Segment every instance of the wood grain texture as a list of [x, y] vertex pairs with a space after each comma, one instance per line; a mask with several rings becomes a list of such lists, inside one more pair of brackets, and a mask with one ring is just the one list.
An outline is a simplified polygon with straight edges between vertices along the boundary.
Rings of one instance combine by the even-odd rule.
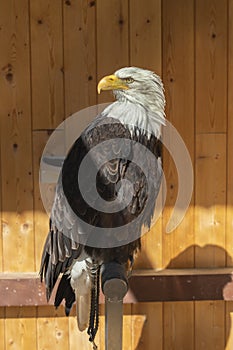
[[3, 232], [3, 262], [5, 271], [32, 271], [34, 268], [34, 251], [32, 185], [32, 154], [31, 131], [30, 78], [29, 33], [28, 0], [21, 0], [17, 2], [13, 1], [1, 2], [0, 17], [1, 28], [0, 35], [1, 46], [0, 65], [3, 76], [0, 82], [1, 96], [2, 104], [1, 102], [2, 136], [1, 140], [2, 184], [2, 210]]
[[99, 331], [99, 345], [100, 349], [104, 349], [105, 347], [105, 307], [103, 303], [101, 306], [100, 304], [99, 314], [100, 314]]
[[216, 267], [225, 266], [226, 260], [225, 242], [226, 234], [225, 236], [226, 196], [226, 134], [199, 134], [196, 139], [196, 188], [195, 201], [196, 205], [195, 210], [195, 242], [197, 246], [195, 253], [195, 263], [196, 267]]
[[[199, 269], [171, 269], [158, 272], [148, 269], [135, 271], [129, 280], [129, 290], [124, 299], [124, 304], [137, 304], [141, 302], [146, 303], [168, 301], [182, 301], [205, 300], [224, 300], [229, 301], [233, 300], [233, 291], [232, 268], [212, 269], [214, 268], [207, 269], [201, 268]], [[48, 303], [46, 297], [45, 285], [40, 280], [38, 273], [2, 273], [0, 276], [0, 307], [8, 306], [38, 306], [53, 305], [54, 299], [56, 292], [55, 288]], [[104, 304], [104, 295], [100, 291], [100, 304]]]
[[134, 269], [139, 269], [144, 268], [151, 269], [158, 269], [158, 270], [162, 268], [162, 218], [160, 217], [156, 223], [151, 227], [150, 231], [145, 234], [141, 239], [141, 250], [139, 254], [137, 256], [135, 260]]
[[65, 85], [65, 111], [66, 117], [82, 109], [90, 106], [96, 104], [96, 96], [97, 92], [96, 87], [96, 23], [95, 19], [96, 15], [96, 2], [87, 0], [74, 0], [70, 1], [63, 1], [64, 21], [64, 63]]
[[[77, 321], [76, 316], [73, 316], [69, 318], [69, 350], [83, 349], [92, 350], [93, 348], [92, 344], [89, 341], [89, 337], [86, 331], [82, 332], [79, 331], [77, 327]], [[95, 340], [97, 345], [99, 345], [99, 332], [98, 332]]]
[[[175, 2], [170, 0], [164, 0], [163, 5], [162, 33], [163, 39], [163, 78], [165, 86], [166, 106], [166, 114], [167, 118], [177, 130], [180, 134], [190, 154], [192, 161], [194, 161], [194, 139], [195, 135], [194, 122], [194, 31], [194, 1], [190, 1], [180, 0]], [[193, 302], [188, 303], [164, 303], [163, 310], [163, 349], [193, 349], [194, 339], [194, 311]], [[163, 253], [163, 266], [176, 267], [192, 267], [194, 264], [194, 240], [193, 199], [184, 219], [177, 229], [168, 234], [164, 233], [162, 245]], [[177, 170], [176, 165], [166, 149], [164, 151], [164, 170], [167, 183], [167, 192], [166, 205], [163, 214], [163, 232], [166, 232], [166, 226], [172, 212], [178, 191], [181, 190], [182, 184], [178, 184]], [[174, 143], [171, 136], [168, 145]]]
[[[40, 192], [40, 188], [48, 193], [48, 198], [52, 197], [54, 192], [54, 185], [46, 183], [44, 183], [40, 172], [40, 165], [42, 153], [50, 135], [50, 132], [44, 131], [33, 131], [33, 167], [34, 189], [34, 230], [35, 238], [34, 242], [35, 246], [35, 267], [36, 271], [39, 271], [42, 252], [43, 246], [48, 233], [49, 227], [49, 217], [45, 210]], [[41, 179], [41, 188], [39, 182]]]
[[187, 302], [189, 303], [180, 302], [178, 303], [174, 302], [172, 303], [164, 303], [163, 315], [164, 319], [163, 327], [164, 331], [164, 349], [178, 349], [183, 350], [187, 349], [192, 350], [194, 349], [194, 331], [192, 326], [191, 326], [194, 322], [194, 302]]
[[[161, 24], [161, 0], [151, 1], [147, 1], [147, 7], [141, 0], [129, 0], [129, 21], [130, 27], [129, 31], [130, 63], [131, 66], [136, 66], [152, 70], [161, 76], [162, 68], [162, 61]], [[162, 268], [162, 220], [160, 217], [156, 224], [152, 226], [151, 231], [142, 237], [142, 249], [135, 262], [135, 268]]]
[[233, 1], [229, 0], [229, 9], [228, 26], [229, 30], [228, 39], [228, 113], [227, 136], [227, 172], [228, 170], [227, 177], [227, 220], [226, 243], [226, 247], [228, 254], [231, 257], [227, 261], [228, 266], [232, 266], [233, 256], [233, 234], [232, 236], [233, 228]]
[[13, 308], [6, 308], [5, 333], [5, 350], [28, 349], [37, 347], [37, 339], [36, 318], [36, 307], [25, 308], [17, 307], [16, 308], [12, 307]]
[[[98, 80], [104, 76], [112, 73], [118, 69], [129, 65], [129, 34], [128, 29], [129, 25], [128, 8], [128, 0], [103, 0], [96, 3], [97, 9], [97, 76]], [[112, 98], [110, 93], [101, 93], [98, 97], [98, 103], [109, 102]]]
[[[196, 155], [196, 183], [195, 232], [196, 243], [195, 254], [195, 261], [196, 267], [205, 266], [225, 266], [226, 262], [225, 237], [226, 193], [226, 138], [225, 134], [197, 134]], [[204, 302], [195, 304], [195, 349], [223, 349], [225, 344], [225, 334], [221, 325], [224, 321], [225, 317], [225, 306], [220, 302]]]
[[[196, 136], [196, 204], [195, 213], [196, 243], [195, 258], [196, 266], [224, 266], [226, 262], [225, 240], [226, 236], [225, 230], [226, 200], [226, 134], [202, 134]], [[226, 31], [226, 23], [225, 19], [226, 11], [226, 2], [221, 3], [221, 9], [215, 10], [220, 5], [217, 1], [208, 2], [197, 1], [196, 16], [197, 25], [196, 40], [196, 121], [196, 132], [224, 132], [226, 127], [226, 85], [225, 74], [221, 75], [226, 68]], [[228, 331], [224, 329], [226, 315], [224, 303], [218, 302], [196, 302], [195, 307], [195, 349], [224, 349], [227, 341]], [[210, 62], [202, 66], [201, 62]], [[228, 262], [230, 263], [230, 256]]]
[[225, 349], [225, 332], [224, 328], [225, 320], [225, 307], [224, 302], [218, 301], [214, 302], [210, 301], [203, 302], [196, 302], [195, 305], [195, 350], [202, 350], [211, 349], [220, 350]]
[[163, 310], [162, 303], [140, 303], [132, 306], [132, 350], [141, 350], [145, 349], [150, 350], [163, 350]]
[[[122, 346], [122, 350], [133, 350], [132, 343], [132, 318], [131, 314], [132, 314], [131, 310], [131, 306], [129, 303], [128, 305], [124, 304], [123, 307], [123, 323]], [[104, 305], [100, 305], [100, 316], [99, 329], [96, 338], [96, 342], [99, 347], [99, 349], [105, 349], [105, 309]], [[93, 348], [91, 347], [90, 346], [90, 350]], [[89, 347], [86, 348], [89, 349]]]
[[123, 306], [123, 333], [122, 338], [123, 336], [123, 341], [122, 350], [125, 350], [132, 349], [132, 322], [131, 309], [131, 305], [129, 304]]
[[[122, 338], [122, 350], [130, 350], [132, 349], [131, 344], [132, 340], [131, 313], [131, 305], [123, 305], [123, 317]], [[103, 304], [101, 305], [100, 306], [100, 318], [98, 334], [96, 335], [100, 336], [97, 339], [98, 344], [100, 349], [105, 349], [105, 342], [106, 344], [105, 335], [105, 305]]]
[[161, 74], [162, 63], [161, 44], [161, 19], [162, 21], [161, 12], [161, 0], [150, 0], [146, 2], [146, 4], [139, 0], [129, 0], [130, 18], [130, 65], [150, 69], [154, 71], [158, 74]]
[[[180, 1], [165, 0], [163, 3], [163, 26], [162, 30], [163, 34], [163, 78], [165, 87], [166, 105], [166, 114], [167, 118], [177, 130], [180, 134], [190, 154], [191, 159], [194, 160], [194, 19], [194, 1], [178, 0]], [[167, 197], [165, 209], [163, 212], [163, 266], [176, 267], [192, 267], [194, 263], [194, 258], [192, 246], [194, 242], [193, 221], [193, 201], [182, 222], [177, 229], [170, 234], [166, 234], [166, 226], [171, 215], [175, 202], [177, 196], [178, 190], [182, 191], [182, 183], [178, 184], [177, 170], [176, 165], [166, 149], [164, 149], [164, 170], [167, 187]], [[168, 140], [168, 149], [174, 142], [172, 136]], [[182, 168], [178, 171], [187, 171]]]
[[[51, 350], [49, 349], [57, 350], [61, 349], [65, 350], [69, 350], [69, 331], [68, 324], [69, 320], [64, 314], [64, 309], [60, 308], [56, 310], [53, 306], [49, 307], [39, 307], [37, 311], [37, 325], [36, 323], [37, 331], [37, 348], [42, 349]], [[59, 315], [61, 317], [56, 317]]]
[[[0, 89], [1, 93], [0, 116], [0, 169], [0, 218], [2, 222], [2, 242], [0, 238], [0, 271], [38, 271], [41, 251], [47, 231], [48, 219], [42, 205], [38, 188], [38, 172], [40, 156], [48, 136], [46, 129], [54, 128], [66, 117], [97, 102], [111, 101], [111, 94], [106, 92], [96, 98], [96, 83], [101, 77], [129, 64], [153, 69], [163, 77], [167, 102], [166, 111], [168, 120], [172, 122], [182, 136], [189, 151], [195, 167], [195, 197], [191, 204], [196, 205], [195, 212], [192, 206], [181, 225], [170, 235], [165, 234], [165, 228], [177, 195], [178, 185], [175, 164], [166, 152], [164, 163], [168, 189], [167, 204], [162, 218], [149, 234], [143, 237], [143, 252], [137, 262], [137, 268], [164, 267], [205, 267], [233, 266], [233, 153], [233, 0], [148, 0], [144, 3], [140, 0], [64, 0], [60, 1], [44, 0], [11, 0], [0, 2]], [[220, 301], [183, 302], [127, 304], [124, 309], [124, 350], [148, 349], [168, 350], [233, 350], [233, 303]], [[39, 350], [62, 349], [67, 350], [92, 349], [86, 333], [78, 333], [73, 309], [69, 319], [65, 318], [63, 307], [56, 311], [43, 300], [43, 307], [16, 307], [0, 308], [0, 348], [5, 350], [32, 349]], [[201, 279], [199, 293], [206, 290], [218, 293], [218, 298], [232, 298], [232, 284], [230, 272], [222, 281], [222, 276], [213, 276], [214, 288], [208, 285], [210, 276], [204, 276], [198, 268], [195, 275], [173, 275], [173, 285], [168, 288], [180, 296], [187, 286], [194, 286], [193, 281]], [[97, 336], [97, 342], [104, 350], [104, 305], [101, 303], [100, 330]], [[19, 291], [19, 282], [15, 281], [15, 287], [8, 293], [5, 288], [1, 302], [10, 298], [15, 301], [14, 290]], [[28, 286], [27, 302], [34, 293]], [[184, 295], [193, 297], [192, 288]], [[25, 302], [24, 295], [20, 293], [21, 303]], [[167, 275], [160, 278], [165, 281], [171, 278]], [[144, 292], [145, 285], [141, 283], [140, 288]], [[128, 299], [135, 302], [135, 295]]]
[[45, 129], [54, 128], [64, 120], [64, 107], [63, 74], [64, 70], [63, 61], [63, 48], [62, 7], [61, 2], [49, 0], [41, 1], [31, 0], [30, 5], [31, 61], [32, 100], [33, 129]]
[[225, 330], [225, 350], [231, 350], [233, 347], [233, 302], [227, 302], [226, 304], [226, 308], [225, 325], [226, 323]]
[[6, 308], [2, 307], [0, 309], [0, 347], [1, 349], [5, 349], [5, 309]]
[[226, 132], [227, 98], [227, 0], [220, 1], [216, 0], [197, 0], [196, 3], [196, 49], [195, 53], [196, 71], [196, 123], [197, 133], [210, 132]]
[[[0, 272], [4, 271], [3, 270], [3, 241], [2, 236], [3, 238], [3, 232], [2, 227], [3, 229], [2, 220], [2, 179], [1, 172], [2, 166], [0, 168]], [[1, 121], [1, 117], [0, 119], [0, 139], [2, 139], [2, 135], [1, 130], [2, 132]], [[1, 159], [1, 141], [0, 144], [0, 165], [2, 165]]]

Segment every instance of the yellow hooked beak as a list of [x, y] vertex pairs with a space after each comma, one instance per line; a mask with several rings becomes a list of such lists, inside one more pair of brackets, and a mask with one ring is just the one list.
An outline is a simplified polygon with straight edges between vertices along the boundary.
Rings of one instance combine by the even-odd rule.
[[128, 85], [121, 79], [114, 75], [108, 75], [110, 76], [106, 76], [99, 81], [97, 88], [98, 94], [100, 94], [101, 90], [120, 90], [125, 89], [123, 90], [129, 89]]

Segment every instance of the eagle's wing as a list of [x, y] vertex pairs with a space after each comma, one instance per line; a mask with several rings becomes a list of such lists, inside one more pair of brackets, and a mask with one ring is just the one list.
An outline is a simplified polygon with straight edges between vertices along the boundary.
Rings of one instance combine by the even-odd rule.
[[[161, 162], [159, 158], [161, 154], [158, 151], [159, 140], [152, 136], [150, 140], [144, 135], [140, 134], [140, 130], [134, 130], [133, 139], [129, 128], [118, 121], [108, 117], [101, 120], [93, 129], [89, 127], [85, 133], [75, 142], [63, 164], [62, 177], [63, 190], [70, 207], [80, 220], [78, 232], [84, 245], [105, 248], [124, 245], [130, 242], [129, 236], [135, 228], [130, 231], [129, 225], [143, 211], [150, 191], [150, 204], [142, 214], [138, 223], [137, 231], [142, 223], [149, 227], [154, 211], [155, 203], [160, 185], [162, 172]], [[86, 164], [83, 188], [81, 188], [79, 180], [79, 170], [90, 153], [89, 160]], [[122, 209], [117, 209], [117, 196], [121, 204], [131, 197], [131, 202]], [[97, 204], [99, 194], [105, 202], [106, 207], [99, 208]], [[127, 180], [132, 186], [121, 187], [121, 180]], [[89, 196], [93, 205], [87, 202], [83, 195]], [[110, 206], [116, 202], [116, 210], [109, 210]], [[140, 148], [135, 148], [136, 143], [143, 144]], [[106, 236], [102, 228], [108, 229]], [[96, 177], [92, 175], [98, 169]], [[139, 158], [141, 164], [136, 164]], [[111, 157], [108, 156], [111, 150]], [[114, 233], [117, 227], [116, 236]], [[111, 236], [110, 241], [107, 236]]]
[[[133, 138], [127, 127], [112, 118], [97, 118], [83, 133], [75, 142], [66, 158], [57, 184], [54, 202], [51, 214], [50, 229], [45, 245], [41, 265], [41, 276], [44, 276], [47, 290], [48, 299], [59, 275], [71, 267], [75, 259], [81, 260], [86, 258], [85, 252], [92, 256], [98, 257], [103, 260], [117, 259], [122, 263], [126, 262], [140, 243], [135, 239], [128, 239], [135, 229], [140, 230], [142, 224], [149, 226], [153, 215], [155, 202], [161, 181], [161, 165], [157, 149], [158, 145], [157, 139], [149, 140], [135, 129], [134, 141], [143, 143], [156, 157], [150, 157], [142, 146], [135, 158], [132, 143], [127, 142]], [[122, 179], [128, 180], [133, 186], [132, 200], [125, 208], [117, 212], [107, 212], [96, 209], [96, 190], [108, 204], [115, 200], [117, 195], [128, 197], [127, 190], [122, 194], [119, 189], [119, 184]], [[105, 236], [102, 243], [100, 236], [96, 236], [99, 245], [99, 249], [83, 247], [90, 245], [88, 239], [97, 228], [107, 228], [110, 233], [116, 227], [122, 227], [122, 233], [116, 237], [114, 245], [118, 248], [100, 249], [103, 242], [102, 247], [106, 247]], [[86, 168], [84, 187], [86, 182], [89, 194], [92, 196], [93, 206], [86, 202], [81, 192], [78, 179], [81, 164], [91, 149], [92, 152], [90, 165], [98, 168], [95, 182], [93, 178], [91, 169]], [[131, 230], [126, 228], [127, 224], [134, 220], [143, 210], [148, 197], [148, 178], [151, 183], [150, 188], [152, 192], [151, 204], [141, 217], [137, 227]], [[55, 304], [59, 305], [64, 293], [60, 284], [57, 294]], [[64, 274], [61, 283], [67, 286], [70, 282], [68, 276]], [[111, 145], [112, 155], [108, 161], [109, 147], [109, 141]], [[66, 299], [68, 305], [72, 297], [70, 292]], [[137, 165], [137, 156], [142, 160], [142, 165]], [[99, 167], [95, 160], [103, 161]], [[90, 227], [90, 232], [86, 232], [86, 227]], [[144, 174], [145, 168], [150, 174]], [[101, 144], [101, 148], [95, 147]], [[120, 156], [123, 151], [124, 157]]]
[[40, 274], [42, 279], [44, 278], [46, 287], [47, 299], [49, 299], [52, 291], [60, 273], [65, 272], [71, 265], [74, 259], [77, 259], [80, 255], [82, 251], [82, 246], [78, 244], [77, 240], [72, 240], [72, 238], [62, 232], [65, 230], [73, 232], [72, 229], [72, 224], [75, 228], [75, 214], [69, 209], [69, 205], [65, 205], [66, 201], [61, 184], [61, 176], [60, 176], [57, 184], [54, 202], [51, 214], [49, 229], [49, 232], [44, 247], [41, 260]]
[[[65, 300], [65, 310], [67, 316], [76, 298], [78, 312], [77, 313], [77, 318], [79, 329], [84, 330], [87, 324], [87, 318], [89, 314], [90, 284], [88, 273], [84, 265], [85, 261], [83, 261], [87, 256], [83, 250], [83, 246], [79, 244], [75, 238], [72, 238], [77, 230], [77, 218], [68, 204], [62, 188], [62, 178], [60, 174], [56, 188], [54, 202], [51, 214], [49, 232], [45, 243], [41, 261], [41, 265], [40, 274], [42, 279], [44, 278], [46, 286], [46, 295], [48, 300], [60, 274], [63, 274], [57, 289], [54, 305], [58, 307], [64, 298]], [[81, 295], [76, 288], [77, 280], [82, 288]], [[82, 261], [74, 263], [77, 259]], [[75, 269], [71, 268], [75, 265]]]

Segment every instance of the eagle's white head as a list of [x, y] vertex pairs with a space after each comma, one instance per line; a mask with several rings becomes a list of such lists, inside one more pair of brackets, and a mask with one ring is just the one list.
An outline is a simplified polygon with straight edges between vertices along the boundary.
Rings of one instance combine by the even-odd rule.
[[[165, 106], [165, 100], [163, 84], [160, 77], [152, 71], [135, 67], [126, 67], [118, 70], [113, 74], [105, 77], [101, 79], [98, 85], [98, 94], [103, 90], [112, 90], [117, 101], [106, 109], [107, 113], [118, 119], [123, 123], [128, 124], [132, 124], [143, 129], [150, 133], [155, 133], [159, 137], [161, 124], [165, 125], [165, 114], [164, 110]], [[134, 116], [134, 120], [132, 120], [132, 115]]]

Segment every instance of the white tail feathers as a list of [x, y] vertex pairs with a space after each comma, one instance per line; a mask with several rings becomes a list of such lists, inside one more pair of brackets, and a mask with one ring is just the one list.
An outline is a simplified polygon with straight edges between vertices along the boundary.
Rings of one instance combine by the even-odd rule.
[[76, 261], [72, 267], [71, 272], [71, 285], [75, 292], [76, 302], [76, 310], [78, 327], [80, 331], [84, 331], [88, 327], [90, 310], [91, 286], [91, 282], [90, 277], [88, 273], [85, 261]]
[[78, 293], [78, 290], [75, 290], [76, 300], [76, 311], [78, 327], [80, 331], [84, 331], [88, 326], [89, 322], [90, 306], [90, 293], [82, 295]]

